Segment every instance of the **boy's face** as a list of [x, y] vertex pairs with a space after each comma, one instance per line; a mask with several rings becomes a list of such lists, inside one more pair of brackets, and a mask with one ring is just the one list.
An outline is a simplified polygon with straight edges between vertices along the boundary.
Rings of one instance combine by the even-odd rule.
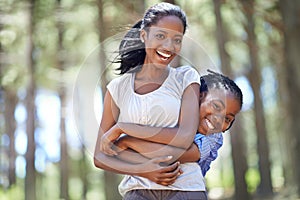
[[201, 93], [200, 96], [200, 119], [199, 123], [198, 132], [199, 132], [205, 135], [214, 133], [223, 132], [228, 129], [233, 122], [236, 114], [240, 111], [240, 103], [231, 92], [224, 89], [210, 89], [209, 92]]

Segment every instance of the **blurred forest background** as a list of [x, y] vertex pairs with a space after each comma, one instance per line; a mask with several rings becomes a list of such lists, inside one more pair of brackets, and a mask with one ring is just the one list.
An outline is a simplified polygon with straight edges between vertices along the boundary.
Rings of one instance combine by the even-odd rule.
[[[105, 90], [105, 86], [114, 76], [114, 66], [107, 64], [113, 52], [118, 48], [118, 40], [127, 28], [142, 17], [145, 10], [158, 1], [133, 0], [0, 0], [0, 158], [0, 199], [26, 200], [85, 199], [115, 200], [119, 198], [117, 187], [121, 177], [95, 168], [93, 164], [93, 148], [101, 115], [102, 94]], [[206, 67], [217, 69], [237, 81], [244, 93], [245, 103], [242, 111], [238, 116], [235, 125], [229, 133], [225, 133], [225, 140], [219, 156], [206, 176], [207, 185], [210, 199], [234, 199], [238, 200], [263, 199], [300, 199], [300, 108], [299, 104], [300, 92], [300, 0], [176, 0], [168, 2], [180, 5], [187, 14], [189, 23], [186, 46], [182, 51], [183, 57], [176, 62], [181, 63], [187, 61], [201, 71]]]

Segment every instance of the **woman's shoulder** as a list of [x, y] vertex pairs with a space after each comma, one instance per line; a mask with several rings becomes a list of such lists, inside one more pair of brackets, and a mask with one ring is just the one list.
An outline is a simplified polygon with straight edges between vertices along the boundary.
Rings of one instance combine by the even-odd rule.
[[180, 72], [193, 71], [197, 72], [197, 70], [193, 67], [189, 65], [183, 65], [175, 68], [177, 72]]
[[118, 76], [112, 79], [109, 84], [113, 83], [113, 84], [125, 81], [130, 79], [130, 78], [132, 74], [133, 73], [125, 73], [125, 74]]
[[129, 84], [131, 79], [130, 79], [132, 75], [132, 73], [126, 73], [113, 79], [108, 83], [107, 88], [110, 90], [117, 90], [117, 88], [121, 88], [126, 85]]
[[182, 95], [187, 86], [188, 86], [193, 83], [197, 83], [200, 84], [200, 78], [199, 74], [196, 69], [191, 66], [185, 65], [187, 66], [182, 66], [174, 68], [171, 68], [171, 75], [168, 77], [170, 77], [168, 80], [168, 87], [170, 87], [177, 88], [179, 92], [180, 95]]
[[187, 74], [195, 76], [199, 76], [199, 74], [197, 70], [193, 67], [189, 65], [182, 65], [184, 66], [180, 66], [175, 68], [175, 72], [178, 77], [178, 75], [181, 76], [186, 76]]
[[178, 79], [182, 79], [199, 80], [200, 82], [200, 76], [197, 70], [193, 67], [188, 65], [183, 65], [185, 66], [181, 66], [174, 69], [176, 70], [174, 70], [176, 75], [175, 75]]
[[191, 68], [193, 67], [189, 65], [180, 65], [182, 66], [174, 67], [174, 69], [178, 72], [185, 71], [190, 69]]

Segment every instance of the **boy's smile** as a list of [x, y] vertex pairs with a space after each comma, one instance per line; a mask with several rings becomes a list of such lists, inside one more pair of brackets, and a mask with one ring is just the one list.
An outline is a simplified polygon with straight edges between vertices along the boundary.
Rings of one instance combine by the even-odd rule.
[[235, 119], [235, 115], [240, 111], [240, 106], [239, 102], [231, 92], [223, 89], [210, 89], [209, 91], [201, 94], [200, 101], [200, 119], [199, 124], [198, 131], [203, 134], [210, 134], [214, 133], [223, 132], [227, 130], [227, 129]]

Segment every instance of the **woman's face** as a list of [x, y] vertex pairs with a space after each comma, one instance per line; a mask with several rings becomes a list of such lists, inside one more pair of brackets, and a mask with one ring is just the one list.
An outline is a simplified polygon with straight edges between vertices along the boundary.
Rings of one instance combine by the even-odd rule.
[[182, 43], [184, 27], [182, 21], [178, 17], [174, 16], [165, 16], [159, 20], [156, 24], [151, 26], [148, 31], [142, 30], [141, 33], [141, 38], [145, 43], [146, 56], [144, 64], [154, 64], [160, 66], [165, 66], [169, 64], [176, 55], [180, 52]]
[[231, 92], [224, 89], [210, 89], [209, 92], [203, 93], [200, 96], [200, 118], [198, 130], [201, 133], [206, 135], [207, 134], [223, 132], [234, 122], [235, 116], [240, 110], [240, 103], [236, 98]]

